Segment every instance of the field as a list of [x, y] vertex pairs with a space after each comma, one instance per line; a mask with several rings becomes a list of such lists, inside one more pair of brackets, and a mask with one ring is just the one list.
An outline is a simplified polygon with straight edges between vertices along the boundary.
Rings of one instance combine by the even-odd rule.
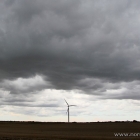
[[[107, 122], [81, 123], [55, 123], [27, 122], [0, 122], [0, 140], [112, 140], [116, 139], [129, 140], [140, 139], [140, 135], [138, 136], [133, 136], [134, 132], [136, 134], [140, 133], [140, 128], [140, 123], [138, 122], [111, 122]], [[119, 137], [114, 136], [114, 133], [124, 133], [133, 134], [131, 136], [117, 136]]]

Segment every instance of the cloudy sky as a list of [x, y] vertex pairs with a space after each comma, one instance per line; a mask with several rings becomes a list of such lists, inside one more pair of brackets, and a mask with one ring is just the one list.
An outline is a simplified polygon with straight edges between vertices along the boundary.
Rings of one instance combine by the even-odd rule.
[[74, 104], [78, 106], [70, 108], [71, 121], [95, 121], [134, 120], [139, 120], [140, 116], [140, 37], [140, 0], [133, 0], [1, 0], [0, 3], [0, 120], [52, 121], [67, 121], [67, 107], [64, 98], [70, 104]]

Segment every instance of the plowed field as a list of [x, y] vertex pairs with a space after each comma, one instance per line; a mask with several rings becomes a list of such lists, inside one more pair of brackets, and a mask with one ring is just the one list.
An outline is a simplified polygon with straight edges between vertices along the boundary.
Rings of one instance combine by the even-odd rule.
[[108, 140], [120, 139], [129, 140], [140, 139], [140, 135], [138, 136], [115, 136], [114, 133], [127, 133], [129, 134], [140, 133], [140, 123], [138, 122], [134, 123], [126, 122], [120, 122], [116, 123], [110, 122], [85, 123], [54, 123], [26, 122], [0, 122], [0, 140], [92, 140]]

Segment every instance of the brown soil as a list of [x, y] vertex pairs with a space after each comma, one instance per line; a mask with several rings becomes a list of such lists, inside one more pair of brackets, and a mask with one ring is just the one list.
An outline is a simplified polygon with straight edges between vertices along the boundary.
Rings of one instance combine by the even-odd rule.
[[138, 136], [120, 137], [116, 137], [115, 138], [114, 133], [140, 133], [140, 124], [139, 122], [135, 123], [125, 122], [115, 122], [117, 123], [111, 122], [106, 122], [98, 123], [100, 122], [94, 123], [51, 123], [31, 122], [0, 122], [0, 140], [89, 140], [93, 139], [94, 140], [105, 140], [122, 139], [129, 140], [140, 139], [140, 135]]

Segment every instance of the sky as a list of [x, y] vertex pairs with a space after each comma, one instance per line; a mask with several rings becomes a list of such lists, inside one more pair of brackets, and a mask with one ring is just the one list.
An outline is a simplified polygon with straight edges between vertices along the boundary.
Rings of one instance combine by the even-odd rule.
[[29, 121], [67, 122], [67, 105], [64, 100], [65, 98], [69, 104], [73, 104], [78, 106], [70, 107], [70, 121], [82, 122], [105, 121], [114, 121], [139, 120], [140, 116], [140, 38], [140, 0], [132, 0], [1, 0], [0, 3], [0, 120]]

